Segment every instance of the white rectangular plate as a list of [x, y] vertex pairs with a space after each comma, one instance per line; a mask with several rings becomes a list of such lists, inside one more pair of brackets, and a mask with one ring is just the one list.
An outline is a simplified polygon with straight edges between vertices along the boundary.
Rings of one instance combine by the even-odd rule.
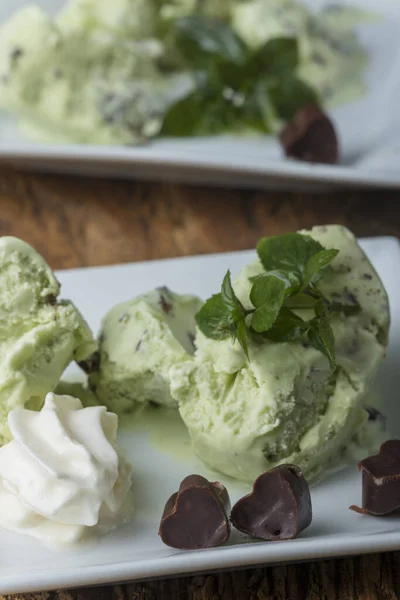
[[[255, 565], [393, 550], [400, 548], [400, 519], [365, 517], [349, 511], [349, 505], [361, 502], [361, 481], [355, 465], [334, 475], [311, 490], [314, 516], [312, 524], [297, 540], [273, 543], [247, 542], [234, 531], [228, 546], [210, 550], [187, 552], [175, 551], [163, 545], [157, 534], [160, 519], [166, 499], [179, 487], [180, 481], [189, 473], [199, 473], [214, 480], [219, 479], [227, 485], [233, 502], [250, 490], [250, 486], [240, 484], [211, 472], [192, 454], [187, 439], [185, 443], [186, 455], [184, 460], [163, 449], [164, 428], [162, 422], [157, 432], [154, 423], [150, 431], [124, 425], [118, 438], [134, 468], [134, 486], [136, 514], [132, 523], [91, 544], [67, 550], [48, 549], [33, 539], [0, 530], [0, 594], [132, 580]], [[190, 292], [205, 298], [218, 288], [227, 269], [235, 273], [252, 258], [253, 252], [234, 253], [59, 272], [58, 276], [63, 286], [63, 297], [69, 297], [78, 305], [94, 330], [98, 330], [101, 318], [113, 305], [160, 285], [166, 285], [179, 293]], [[383, 411], [387, 414], [391, 437], [400, 437], [400, 412], [398, 408], [400, 349], [400, 245], [394, 237], [363, 240], [362, 245], [381, 276], [389, 294], [393, 319], [389, 352], [375, 385], [383, 399]], [[68, 378], [76, 379], [81, 376], [76, 368], [68, 372]]]
[[[49, 171], [173, 180], [184, 182], [245, 186], [321, 189], [349, 186], [400, 186], [400, 119], [396, 101], [400, 91], [400, 47], [398, 33], [400, 26], [400, 3], [392, 0], [342, 0], [342, 2], [367, 8], [383, 17], [374, 22], [361, 25], [358, 30], [360, 38], [369, 52], [369, 67], [366, 74], [369, 92], [362, 100], [344, 105], [331, 113], [338, 130], [344, 163], [339, 166], [314, 165], [285, 159], [277, 141], [273, 138], [243, 139], [223, 137], [209, 139], [161, 140], [144, 147], [115, 147], [81, 146], [70, 144], [41, 144], [28, 141], [18, 132], [12, 119], [0, 111], [0, 162]], [[0, 23], [18, 8], [27, 4], [27, 0], [2, 0], [0, 4]], [[37, 4], [53, 14], [65, 0], [36, 0]], [[300, 0], [317, 9], [330, 0]]]

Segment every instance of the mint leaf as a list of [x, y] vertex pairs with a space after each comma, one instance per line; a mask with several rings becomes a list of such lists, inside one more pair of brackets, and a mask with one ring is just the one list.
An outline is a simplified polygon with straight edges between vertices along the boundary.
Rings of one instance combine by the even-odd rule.
[[328, 306], [327, 301], [323, 298], [321, 298], [316, 302], [315, 307], [315, 312], [317, 317], [327, 319], [329, 315], [328, 310]]
[[223, 97], [221, 89], [207, 88], [196, 90], [170, 107], [165, 115], [161, 132], [161, 136], [178, 137], [189, 137], [215, 135], [234, 129], [240, 121], [240, 111]]
[[224, 278], [221, 288], [221, 296], [225, 305], [230, 312], [232, 323], [232, 328], [231, 333], [233, 341], [238, 340], [247, 358], [248, 358], [247, 329], [245, 321], [246, 315], [246, 311], [236, 295], [231, 282], [231, 275], [229, 269]]
[[317, 303], [315, 310], [317, 316], [309, 323], [310, 327], [308, 334], [309, 343], [324, 354], [328, 359], [332, 368], [336, 368], [335, 346], [334, 348], [335, 342], [334, 334], [329, 322], [329, 317], [328, 310], [323, 299]]
[[164, 118], [163, 125], [161, 131], [161, 135], [175, 137], [195, 136], [197, 131], [201, 131], [204, 126], [203, 121], [203, 116], [204, 104], [202, 98], [199, 99], [198, 92], [193, 92], [170, 107]]
[[244, 63], [247, 57], [247, 49], [243, 41], [239, 38], [231, 27], [222, 20], [214, 18], [198, 15], [193, 15], [180, 18], [174, 22], [175, 32], [178, 47], [185, 59], [198, 68], [203, 64], [215, 59], [228, 61], [235, 64], [239, 65]]
[[247, 337], [247, 329], [246, 324], [244, 319], [237, 324], [236, 335], [236, 337], [243, 350], [245, 355], [248, 360], [249, 358], [248, 348]]
[[[285, 284], [287, 289], [287, 293], [293, 293], [293, 290], [298, 288], [300, 286], [300, 282], [298, 278], [293, 273], [289, 272], [283, 272], [275, 269], [268, 271], [268, 275], [276, 277], [282, 280]], [[249, 278], [250, 283], [255, 283], [259, 278], [265, 275], [257, 275]]]
[[243, 125], [252, 129], [268, 133], [272, 133], [273, 127], [277, 119], [276, 111], [269, 95], [267, 86], [264, 81], [260, 81], [255, 84], [253, 89], [244, 92], [244, 101], [241, 118]]
[[247, 330], [245, 321], [246, 315], [246, 311], [235, 294], [231, 283], [230, 272], [228, 271], [224, 278], [221, 288], [221, 293], [213, 296], [205, 303], [195, 317], [197, 325], [205, 336], [215, 340], [222, 340], [231, 337], [234, 342], [238, 340], [247, 358], [248, 357]]
[[231, 275], [229, 270], [228, 270], [223, 280], [221, 288], [221, 295], [223, 300], [225, 304], [233, 314], [237, 311], [239, 313], [245, 313], [244, 309], [240, 302], [236, 296], [232, 286], [231, 279]]
[[231, 335], [235, 328], [235, 324], [230, 310], [226, 305], [221, 294], [216, 294], [206, 301], [195, 317], [197, 325], [202, 333], [207, 337], [216, 340], [222, 340], [227, 338]]
[[276, 296], [282, 296], [282, 301], [283, 301], [286, 285], [282, 279], [272, 275], [259, 275], [254, 281], [250, 294], [250, 299], [253, 305], [257, 308], [268, 302], [275, 302]]
[[251, 326], [256, 332], [261, 333], [270, 329], [276, 320], [282, 307], [285, 296], [286, 286], [282, 280], [274, 276], [266, 275], [257, 279], [253, 285], [250, 296], [250, 300], [256, 309], [251, 318]]
[[328, 359], [332, 368], [336, 368], [334, 344], [334, 334], [329, 322], [324, 320], [320, 322], [318, 321], [312, 322], [312, 325], [309, 330], [308, 335], [309, 343], [324, 354]]
[[299, 60], [298, 43], [296, 38], [284, 37], [277, 37], [267, 41], [252, 57], [252, 63], [258, 68], [258, 73], [263, 72], [270, 74], [274, 74], [280, 77], [284, 74], [293, 72], [297, 69]]
[[285, 307], [292, 309], [299, 309], [297, 310], [306, 309], [314, 309], [315, 305], [318, 300], [313, 296], [307, 293], [299, 293], [287, 298], [285, 302]]
[[317, 92], [309, 85], [291, 74], [282, 74], [269, 82], [269, 93], [278, 113], [279, 117], [285, 121], [291, 121], [298, 110], [307, 104], [320, 104]]
[[307, 285], [311, 283], [317, 283], [324, 275], [327, 268], [334, 259], [339, 254], [339, 250], [330, 249], [328, 250], [322, 250], [309, 258], [305, 266], [304, 273], [304, 277], [303, 284]]
[[261, 239], [257, 246], [257, 251], [260, 259], [266, 271], [268, 272], [276, 270], [281, 272], [288, 277], [293, 277], [293, 275], [302, 283], [306, 265], [310, 258], [316, 254], [324, 250], [321, 244], [308, 236], [295, 233], [290, 233], [278, 236], [268, 237]]
[[296, 340], [302, 338], [309, 328], [309, 323], [304, 321], [289, 309], [284, 307], [280, 312], [273, 326], [261, 335], [265, 338], [275, 342], [284, 342]]

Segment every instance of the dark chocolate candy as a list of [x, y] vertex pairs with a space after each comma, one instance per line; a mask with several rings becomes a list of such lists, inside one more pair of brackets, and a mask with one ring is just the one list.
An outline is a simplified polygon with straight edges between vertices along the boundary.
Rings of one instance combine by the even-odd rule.
[[335, 129], [332, 123], [328, 117], [317, 105], [311, 104], [307, 104], [297, 111], [292, 121], [286, 125], [279, 135], [280, 141], [285, 151], [287, 157], [293, 158], [304, 161], [319, 163], [336, 164], [339, 159], [339, 148], [338, 141]]
[[160, 525], [159, 534], [165, 544], [174, 548], [188, 550], [215, 547], [227, 541], [230, 535], [230, 526], [228, 516], [230, 508], [230, 500], [226, 488], [219, 482], [212, 483], [200, 475], [190, 475], [184, 479], [180, 485], [179, 491], [171, 496], [165, 506]]
[[387, 515], [400, 510], [400, 440], [391, 440], [386, 442], [382, 445], [378, 454], [367, 458], [363, 460], [359, 463], [359, 469], [362, 473], [362, 508], [354, 505], [349, 509], [365, 514], [369, 514], [379, 516]]
[[310, 525], [312, 518], [312, 508], [309, 487], [299, 468], [293, 465], [281, 465], [259, 476], [255, 481], [252, 492], [238, 501], [234, 506], [231, 513], [231, 522], [238, 530], [251, 536], [271, 541], [290, 539], [294, 538], [303, 530]]

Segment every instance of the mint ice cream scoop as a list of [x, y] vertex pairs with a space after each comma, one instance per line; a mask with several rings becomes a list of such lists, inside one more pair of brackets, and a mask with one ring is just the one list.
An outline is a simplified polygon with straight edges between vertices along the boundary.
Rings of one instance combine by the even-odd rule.
[[103, 144], [125, 144], [140, 143], [159, 132], [162, 122], [162, 116], [169, 104], [187, 93], [193, 86], [191, 78], [183, 73], [163, 74], [156, 64], [164, 52], [163, 44], [152, 36], [157, 12], [149, 0], [118, 0], [118, 2], [78, 0], [66, 4], [59, 18], [53, 19], [36, 5], [28, 5], [18, 11], [0, 27], [0, 106], [18, 118], [20, 126], [26, 134], [42, 141], [49, 141]]
[[[171, 392], [178, 403], [181, 415], [190, 433], [194, 449], [202, 460], [215, 469], [238, 479], [250, 481], [266, 470], [284, 462], [298, 465], [309, 479], [317, 478], [336, 462], [345, 461], [348, 450], [356, 444], [373, 447], [377, 437], [372, 435], [367, 412], [363, 406], [365, 394], [385, 353], [390, 320], [387, 294], [377, 274], [352, 234], [344, 226], [315, 227], [306, 234], [326, 248], [340, 251], [317, 286], [328, 302], [358, 307], [355, 311], [339, 311], [331, 313], [330, 324], [334, 337], [335, 363], [306, 337], [279, 342], [248, 336], [248, 360], [239, 341], [210, 339], [198, 330], [196, 338], [197, 351], [194, 357], [170, 370]], [[259, 259], [240, 271], [233, 288], [246, 311], [253, 307], [250, 296], [254, 278], [266, 272]], [[306, 320], [312, 317], [310, 309], [296, 309], [295, 313]]]
[[80, 361], [92, 354], [97, 345], [88, 326], [74, 304], [67, 300], [58, 300], [60, 286], [52, 271], [41, 256], [30, 246], [17, 238], [9, 237], [0, 237], [0, 285], [2, 292], [0, 296], [0, 444], [9, 439], [7, 420], [8, 412], [19, 405], [32, 409], [40, 409], [46, 394], [54, 389], [67, 365], [74, 360]]
[[90, 386], [101, 402], [118, 414], [131, 412], [151, 402], [176, 408], [177, 403], [171, 396], [169, 386], [169, 370], [173, 365], [182, 363], [194, 353], [195, 315], [203, 303], [194, 296], [176, 294], [163, 287], [112, 308], [104, 318], [99, 337], [100, 354], [97, 360], [89, 362]]

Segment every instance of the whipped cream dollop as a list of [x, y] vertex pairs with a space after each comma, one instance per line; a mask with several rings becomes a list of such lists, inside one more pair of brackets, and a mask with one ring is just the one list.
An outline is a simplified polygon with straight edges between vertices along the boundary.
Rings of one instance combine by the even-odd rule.
[[41, 411], [37, 412], [18, 407], [9, 413], [8, 424], [13, 440], [0, 449], [0, 526], [10, 530], [31, 535], [49, 544], [73, 543], [92, 534], [104, 534], [130, 518], [132, 503], [128, 493], [131, 486], [131, 467], [119, 454], [116, 447], [116, 438], [118, 419], [116, 415], [107, 411], [103, 406], [84, 408], [80, 400], [69, 396], [58, 396], [50, 392]]

